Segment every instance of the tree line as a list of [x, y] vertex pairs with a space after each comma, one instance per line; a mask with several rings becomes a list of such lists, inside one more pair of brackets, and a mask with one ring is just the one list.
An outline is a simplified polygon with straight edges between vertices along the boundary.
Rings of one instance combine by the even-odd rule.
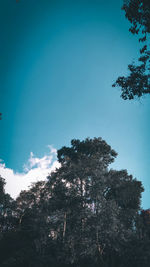
[[141, 182], [129, 175], [126, 170], [117, 171], [109, 168], [109, 166], [115, 159], [117, 154], [105, 141], [100, 138], [88, 139], [82, 141], [78, 140], [71, 140], [71, 147], [64, 147], [58, 150], [58, 157], [61, 167], [47, 177], [46, 181], [36, 182], [28, 191], [22, 191], [15, 201], [4, 190], [5, 182], [3, 178], [0, 178], [0, 266], [4, 267], [18, 267], [22, 266], [31, 267], [37, 266], [42, 267], [54, 266], [59, 267], [85, 267], [106, 267], [149, 266], [150, 253], [148, 248], [150, 244], [150, 210], [141, 210], [140, 204], [141, 200], [141, 194], [144, 190]]

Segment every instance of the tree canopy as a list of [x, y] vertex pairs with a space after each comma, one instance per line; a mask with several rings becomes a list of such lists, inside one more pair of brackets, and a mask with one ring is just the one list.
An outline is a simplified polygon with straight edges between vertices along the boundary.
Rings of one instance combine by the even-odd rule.
[[150, 30], [150, 0], [124, 0], [124, 4], [122, 8], [125, 12], [125, 15], [131, 24], [129, 31], [133, 34], [139, 35], [139, 41], [141, 44], [140, 55], [138, 59], [138, 63], [133, 63], [128, 65], [129, 75], [126, 77], [121, 75], [112, 86], [117, 86], [121, 87], [121, 97], [126, 100], [127, 99], [133, 99], [136, 97], [140, 97], [143, 95], [150, 94], [150, 47], [149, 49], [150, 42], [149, 38]]
[[[71, 147], [62, 147], [58, 152], [58, 157], [61, 167], [49, 175], [47, 181], [34, 183], [28, 191], [22, 191], [14, 203], [9, 198], [8, 205], [12, 212], [9, 218], [9, 224], [3, 219], [7, 218], [6, 214], [1, 213], [1, 220], [8, 228], [3, 227], [3, 232], [0, 239], [0, 251], [1, 249], [0, 264], [2, 267], [33, 266], [39, 266], [43, 267], [54, 266], [61, 267], [65, 266], [72, 267], [96, 266], [107, 267], [115, 267], [136, 266], [141, 266], [137, 262], [145, 262], [144, 266], [148, 266], [150, 256], [147, 250], [143, 251], [143, 247], [150, 243], [149, 228], [149, 212], [143, 211], [140, 212], [140, 206], [141, 194], [143, 190], [142, 184], [130, 175], [124, 170], [119, 171], [110, 169], [109, 165], [115, 160], [117, 154], [105, 141], [100, 138], [88, 139], [82, 141], [78, 140], [71, 140]], [[4, 180], [1, 178], [1, 203], [3, 203], [6, 196], [4, 189]]]

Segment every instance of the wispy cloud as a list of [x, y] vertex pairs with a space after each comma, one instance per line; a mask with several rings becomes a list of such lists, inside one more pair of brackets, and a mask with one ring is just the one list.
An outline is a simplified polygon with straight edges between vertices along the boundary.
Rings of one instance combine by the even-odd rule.
[[22, 190], [26, 190], [31, 184], [40, 180], [45, 180], [48, 175], [49, 174], [56, 169], [60, 167], [60, 165], [56, 158], [57, 150], [51, 146], [49, 145], [48, 147], [50, 150], [48, 154], [40, 158], [36, 157], [32, 151], [30, 154], [30, 156], [26, 164], [24, 164], [22, 172], [16, 172], [12, 169], [8, 168], [1, 160], [0, 163], [0, 174], [6, 181], [6, 186], [5, 188], [6, 192], [10, 194], [13, 198], [16, 198]]

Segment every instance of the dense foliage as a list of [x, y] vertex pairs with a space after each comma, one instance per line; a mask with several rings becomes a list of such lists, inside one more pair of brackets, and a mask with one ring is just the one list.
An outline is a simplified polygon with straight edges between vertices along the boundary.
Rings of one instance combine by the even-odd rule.
[[1, 209], [0, 218], [0, 266], [4, 267], [26, 267], [35, 266], [42, 267], [55, 266], [59, 267], [70, 266], [74, 267], [78, 266], [105, 267], [148, 266], [150, 255], [148, 248], [150, 244], [150, 211], [140, 211], [140, 199], [143, 188], [141, 183], [128, 174], [126, 170], [117, 171], [108, 168], [118, 154], [104, 141], [100, 138], [81, 140], [72, 140], [71, 147], [64, 147], [58, 151], [58, 159], [62, 166], [51, 174], [45, 182], [37, 182], [27, 191], [22, 191], [14, 202], [4, 190], [4, 179], [0, 178], [0, 205]]
[[125, 12], [125, 15], [131, 24], [130, 31], [133, 34], [139, 34], [139, 41], [142, 45], [140, 51], [140, 55], [137, 64], [133, 63], [128, 65], [129, 75], [126, 77], [122, 76], [117, 79], [113, 86], [117, 86], [121, 87], [122, 93], [121, 95], [123, 99], [134, 99], [134, 97], [140, 97], [146, 94], [150, 94], [150, 47], [149, 49], [150, 42], [149, 38], [150, 30], [150, 0], [124, 0], [124, 4], [122, 8]]

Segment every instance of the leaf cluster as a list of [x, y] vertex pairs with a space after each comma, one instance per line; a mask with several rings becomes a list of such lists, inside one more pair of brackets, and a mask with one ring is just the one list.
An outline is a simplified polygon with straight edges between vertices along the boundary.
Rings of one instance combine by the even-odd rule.
[[119, 77], [113, 85], [113, 87], [118, 86], [120, 87], [122, 92], [121, 97], [126, 100], [127, 99], [131, 100], [136, 97], [140, 97], [147, 94], [150, 94], [150, 50], [149, 45], [150, 45], [149, 41], [150, 27], [150, 0], [125, 0], [122, 8], [125, 12], [126, 18], [130, 21], [131, 25], [129, 31], [133, 34], [139, 35], [139, 42], [143, 45], [140, 49], [140, 55], [138, 59], [138, 64], [133, 63], [128, 65], [129, 73], [127, 77], [123, 76]]

